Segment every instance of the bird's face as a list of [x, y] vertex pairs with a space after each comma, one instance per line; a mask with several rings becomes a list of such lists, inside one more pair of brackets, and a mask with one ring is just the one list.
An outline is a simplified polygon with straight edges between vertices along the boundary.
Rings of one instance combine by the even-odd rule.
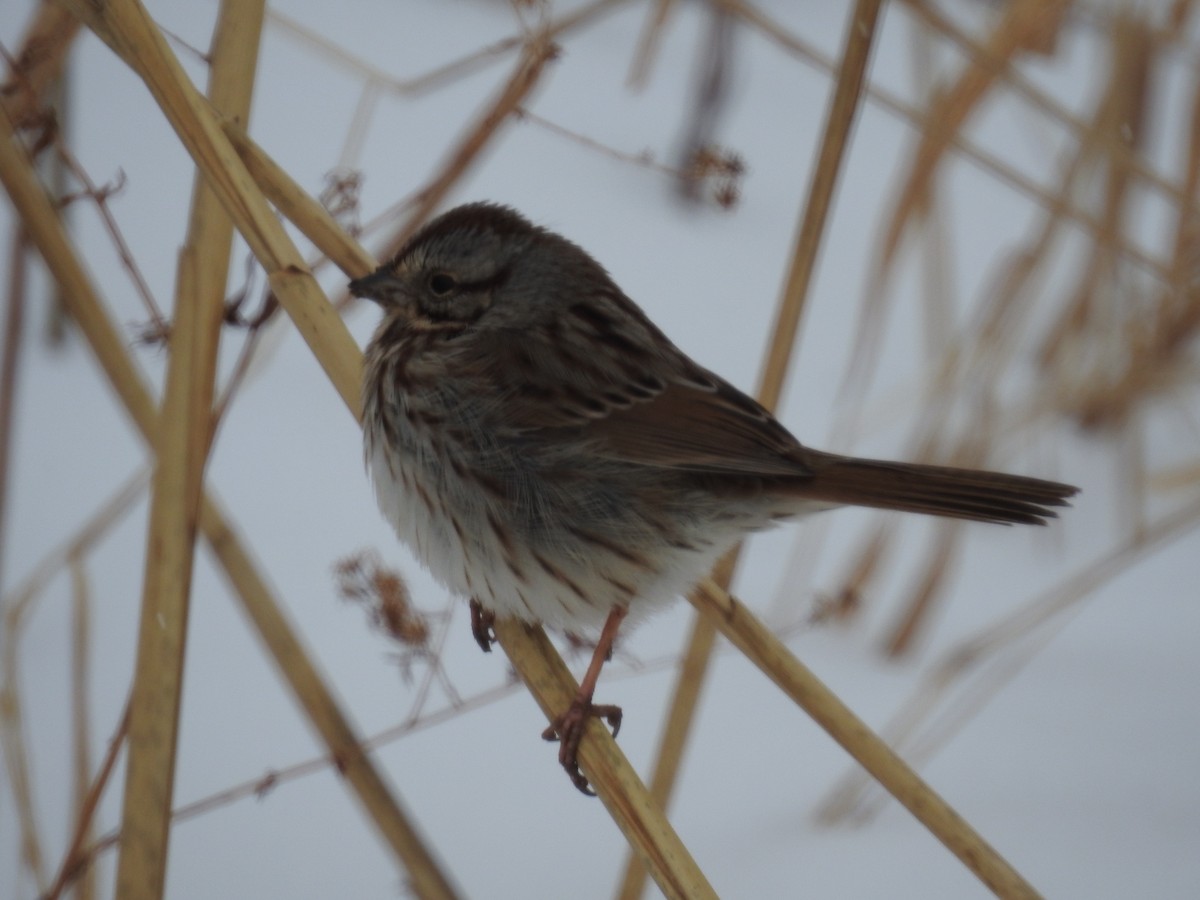
[[504, 290], [537, 237], [537, 230], [505, 209], [483, 204], [475, 204], [454, 209], [425, 226], [396, 257], [370, 275], [350, 282], [350, 291], [356, 296], [376, 301], [384, 310], [386, 320], [401, 320], [414, 330], [462, 330], [476, 324], [490, 310], [503, 303]]

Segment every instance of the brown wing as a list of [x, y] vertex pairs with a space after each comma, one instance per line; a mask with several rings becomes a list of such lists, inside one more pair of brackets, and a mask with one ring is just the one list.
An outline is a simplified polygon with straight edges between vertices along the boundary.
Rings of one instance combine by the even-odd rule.
[[592, 309], [582, 323], [596, 326], [588, 341], [575, 346], [568, 333], [527, 333], [490, 357], [497, 364], [486, 376], [505, 384], [504, 425], [531, 440], [586, 440], [591, 452], [602, 458], [655, 467], [710, 473], [792, 477], [809, 475], [799, 443], [762, 406], [714, 374], [694, 364], [643, 318], [596, 320]]
[[797, 440], [756, 402], [716, 376], [700, 370], [690, 379], [672, 381], [652, 399], [613, 412], [590, 425], [587, 436], [596, 443], [598, 454], [626, 461], [699, 472], [768, 476], [803, 476], [811, 473], [797, 456], [802, 450]]
[[[766, 479], [780, 492], [822, 504], [868, 506], [995, 522], [1042, 523], [1077, 490], [1065, 484], [991, 472], [851, 458], [805, 448], [759, 404], [717, 376], [695, 365], [665, 340], [648, 340], [654, 332], [614, 331], [610, 330], [576, 346], [565, 333], [530, 333], [508, 343], [501, 352], [476, 355], [496, 365], [476, 373], [503, 388], [503, 421], [495, 424], [513, 437], [545, 448], [583, 440], [593, 457], [666, 470]], [[631, 323], [652, 330], [650, 323]]]

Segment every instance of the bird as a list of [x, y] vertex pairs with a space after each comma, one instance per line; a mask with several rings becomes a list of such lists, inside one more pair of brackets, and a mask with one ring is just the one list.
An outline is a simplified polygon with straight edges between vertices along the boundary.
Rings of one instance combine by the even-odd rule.
[[619, 631], [683, 596], [738, 540], [779, 523], [840, 506], [862, 506], [1001, 524], [1046, 524], [1078, 489], [1068, 484], [1004, 473], [844, 456], [806, 447], [763, 406], [679, 349], [583, 248], [505, 205], [479, 201], [452, 208], [421, 227], [390, 261], [348, 284], [352, 295], [376, 302], [383, 315], [366, 349], [363, 388], [364, 455], [380, 511], [438, 582], [470, 602], [472, 633], [484, 650], [490, 650], [497, 616], [578, 634], [600, 629], [592, 659], [570, 706], [553, 720], [542, 736], [560, 742], [559, 761], [580, 791], [592, 792], [576, 758], [586, 720], [604, 718], [616, 735], [622, 719], [619, 706], [593, 703], [597, 681]]

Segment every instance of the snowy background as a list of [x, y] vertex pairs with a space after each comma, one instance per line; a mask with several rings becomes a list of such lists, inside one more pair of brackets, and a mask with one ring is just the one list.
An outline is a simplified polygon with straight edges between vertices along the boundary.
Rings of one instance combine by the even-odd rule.
[[[521, 688], [488, 694], [509, 681], [503, 654], [482, 655], [469, 636], [465, 606], [448, 599], [397, 543], [374, 507], [354, 423], [293, 327], [281, 319], [219, 432], [207, 476], [362, 735], [403, 723], [414, 699], [388, 644], [336, 595], [332, 567], [343, 556], [372, 547], [408, 577], [418, 606], [450, 613], [440, 662], [466, 708], [381, 747], [377, 759], [464, 897], [609, 897], [623, 867], [627, 846], [599, 802], [578, 796], [538, 735], [546, 722]], [[1048, 897], [1200, 897], [1200, 615], [1194, 535], [1185, 534], [1103, 581], [1022, 671], [921, 770], [933, 786]], [[680, 203], [670, 176], [582, 145], [532, 121], [511, 122], [451, 199], [509, 202], [587, 248], [683, 349], [749, 392], [754, 389], [824, 118], [831, 79], [749, 28], [736, 31], [729, 98], [715, 137], [747, 162], [735, 208]], [[1005, 443], [992, 465], [1080, 484], [1077, 504], [1047, 530], [970, 527], [951, 592], [914, 656], [888, 662], [878, 647], [936, 532], [920, 520], [907, 526], [886, 583], [876, 586], [864, 617], [848, 625], [804, 625], [851, 559], [871, 514], [849, 510], [755, 539], [735, 590], [788, 630], [790, 647], [872, 725], [882, 726], [945, 651], [1127, 541], [1140, 515], [1150, 521], [1190, 500], [1187, 487], [1141, 500], [1128, 489], [1129, 434], [1088, 435], [1057, 424]], [[812, 812], [849, 765], [847, 756], [737, 653], [724, 646], [713, 672], [669, 817], [721, 897], [971, 898], [987, 891], [904, 810], [892, 803], [864, 828], [818, 826]], [[336, 166], [361, 170], [363, 222], [420, 187], [437, 171], [446, 150], [512, 70], [512, 50], [434, 91], [410, 97], [381, 93], [363, 131], [351, 133], [363, 72], [268, 20], [250, 133], [312, 194]], [[30, 309], [20, 370], [0, 590], [6, 597], [149, 458], [79, 336], [52, 350], [43, 343], [44, 308]], [[333, 768], [320, 770], [181, 822], [172, 833], [168, 897], [396, 897], [405, 880]], [[195, 571], [175, 796], [181, 806], [322, 753], [204, 548]], [[807, 444], [838, 450], [839, 396], [882, 223], [916, 137], [911, 127], [869, 101], [856, 125], [779, 418]], [[152, 291], [168, 311], [192, 183], [192, 165], [140, 81], [93, 36], [82, 35], [72, 55], [70, 145], [96, 182], [128, 177], [110, 206]], [[626, 78], [649, 5], [632, 2], [569, 35], [527, 106], [538, 116], [623, 152], [674, 164], [691, 110], [707, 23], [699, 3], [676, 10], [644, 90], [630, 91]], [[401, 79], [417, 75], [522, 30], [510, 4], [285, 0], [271, 7], [360, 61]], [[71, 827], [68, 655], [71, 581], [64, 567], [40, 598], [20, 639], [20, 680], [41, 839], [54, 869]], [[144, 495], [83, 563], [93, 603], [89, 689], [95, 761], [118, 723], [133, 666], [148, 505]], [[1029, 198], [957, 156], [944, 165], [938, 181], [954, 240], [951, 294], [968, 307], [1043, 213]], [[921, 408], [922, 347], [919, 253], [899, 268], [878, 365], [855, 452], [903, 457]], [[692, 610], [682, 603], [629, 637], [596, 694], [625, 708], [620, 745], [640, 772], [648, 774]], [[1003, 91], [972, 121], [971, 136], [1038, 182], [1049, 181], [1074, 138]], [[1108, 66], [1104, 22], [1085, 15], [1067, 27], [1053, 55], [1023, 60], [1023, 73], [1075, 111], [1090, 109]], [[146, 316], [93, 209], [77, 203], [71, 222], [90, 269], [145, 371], [160, 385], [167, 356], [134, 340]], [[963, 59], [944, 43], [917, 44], [911, 16], [897, 3], [886, 14], [871, 70], [872, 82], [914, 100], [914, 58], [953, 74]], [[1154, 167], [1177, 172], [1192, 86], [1195, 40], [1189, 52], [1163, 55], [1148, 157]], [[1195, 394], [1184, 388], [1139, 413], [1136, 440], [1155, 467], [1195, 459]], [[761, 2], [789, 30], [836, 58], [848, 4]], [[0, 780], [0, 896], [34, 898], [8, 783]], [[167, 30], [195, 48], [208, 45], [216, 4], [156, 2], [149, 9]], [[1138, 207], [1149, 252], [1167, 244], [1169, 213], [1152, 197]], [[3, 0], [0, 41], [14, 50], [33, 4]], [[97, 815], [101, 833], [119, 824], [119, 776]], [[346, 318], [361, 344], [369, 337], [377, 311], [360, 304]], [[977, 34], [991, 26], [987, 3], [952, 9]], [[102, 895], [109, 896], [116, 855], [100, 855]], [[230, 331], [222, 356], [228, 370], [243, 336]], [[231, 291], [244, 280], [241, 247], [231, 268]], [[322, 282], [336, 297], [345, 278], [323, 270]], [[426, 715], [452, 701], [435, 685]], [[205, 67], [175, 45], [200, 85]], [[1058, 306], [1056, 274], [1045, 281], [1046, 302]], [[12, 208], [1, 205], [7, 240]]]

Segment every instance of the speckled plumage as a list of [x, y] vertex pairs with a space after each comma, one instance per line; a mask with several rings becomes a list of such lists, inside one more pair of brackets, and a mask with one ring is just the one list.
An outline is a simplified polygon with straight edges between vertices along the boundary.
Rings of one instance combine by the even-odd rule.
[[848, 503], [1000, 522], [1041, 522], [1075, 490], [1062, 484], [993, 473], [851, 459], [805, 448], [760, 405], [680, 352], [582, 249], [501, 206], [473, 203], [450, 211], [422, 229], [394, 260], [352, 285], [355, 294], [377, 300], [385, 314], [368, 348], [364, 396], [365, 451], [380, 507], [401, 538], [446, 587], [497, 614], [571, 630], [599, 626], [616, 606], [628, 607], [633, 618], [670, 601], [690, 587], [737, 539], [785, 518]]

